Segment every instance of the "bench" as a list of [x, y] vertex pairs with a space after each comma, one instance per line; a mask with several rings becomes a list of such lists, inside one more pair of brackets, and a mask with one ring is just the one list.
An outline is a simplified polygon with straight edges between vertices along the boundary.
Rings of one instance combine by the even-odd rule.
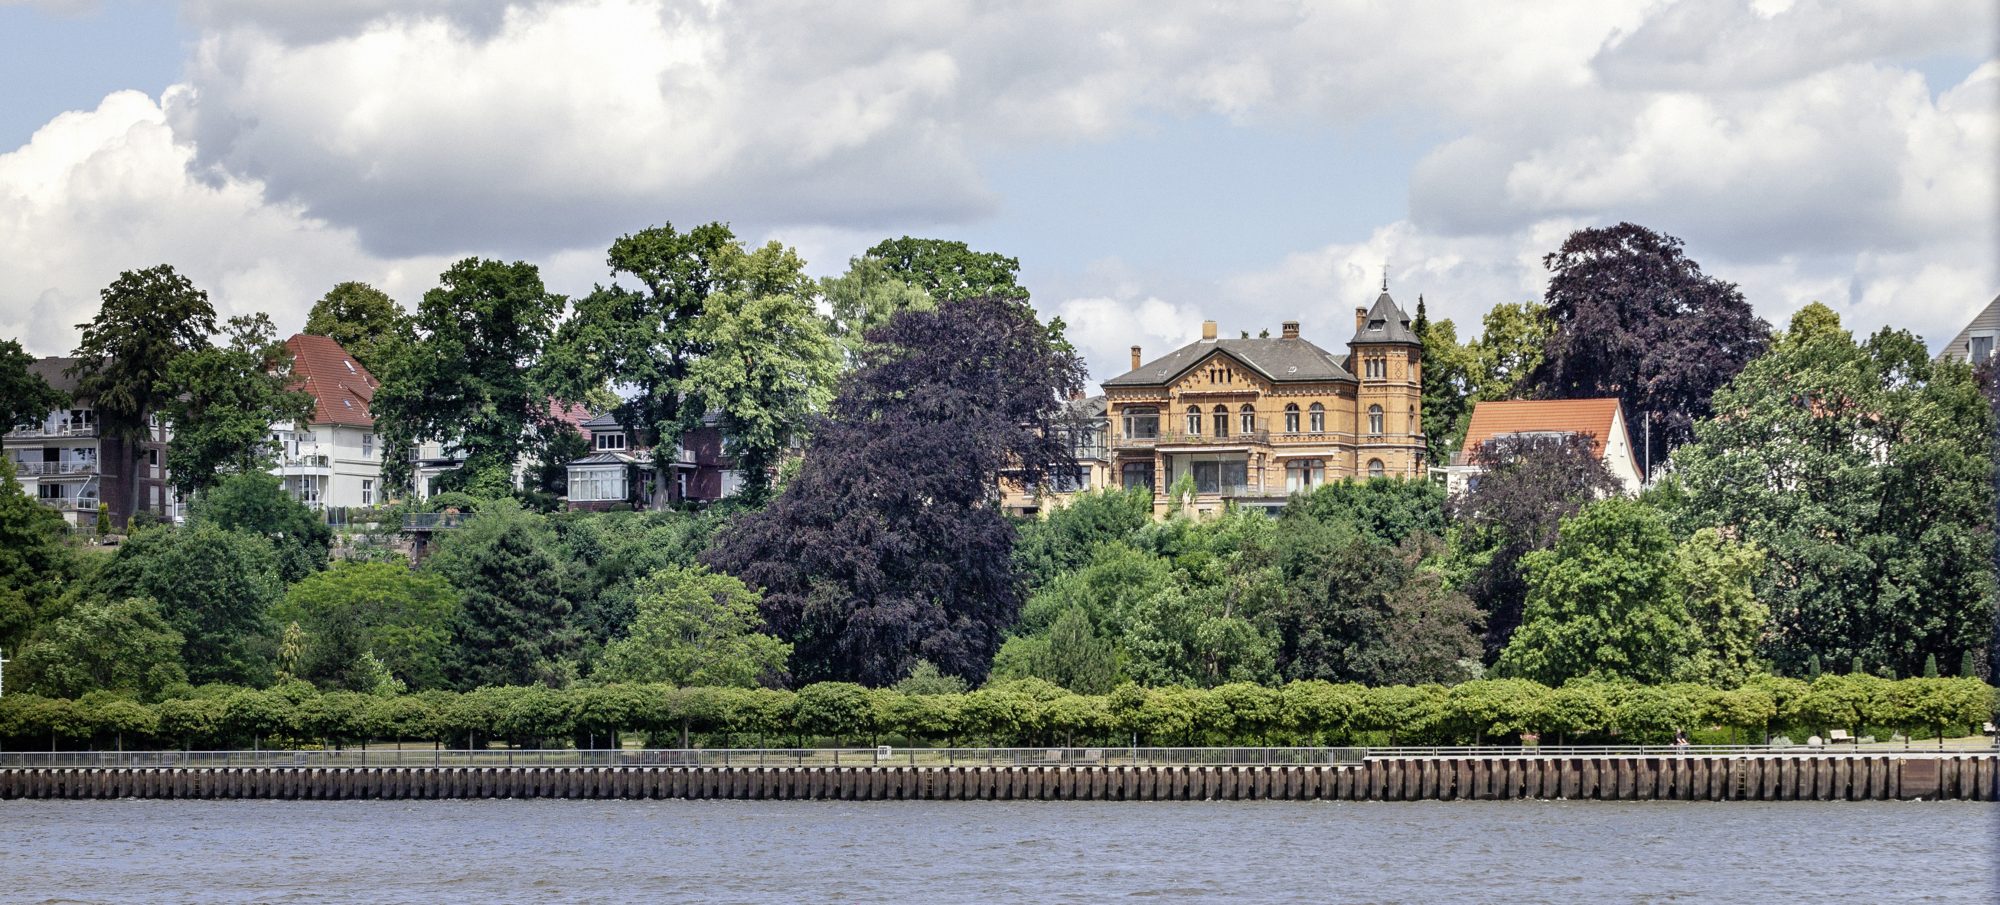
[[1827, 740], [1828, 744], [1857, 744], [1857, 739], [1846, 730], [1842, 729], [1834, 729], [1829, 732]]

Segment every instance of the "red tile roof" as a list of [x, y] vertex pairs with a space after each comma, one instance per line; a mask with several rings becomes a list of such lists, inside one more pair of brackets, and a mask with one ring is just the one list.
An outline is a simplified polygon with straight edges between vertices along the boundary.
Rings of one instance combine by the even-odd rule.
[[294, 388], [310, 393], [315, 399], [314, 424], [339, 424], [372, 428], [373, 419], [368, 408], [378, 381], [336, 342], [327, 336], [296, 334], [285, 343], [293, 356]]
[[1620, 399], [1614, 397], [1594, 399], [1491, 401], [1477, 403], [1470, 419], [1463, 449], [1469, 452], [1497, 436], [1525, 433], [1559, 432], [1588, 434], [1593, 437], [1593, 452], [1599, 459], [1603, 457], [1620, 410]]

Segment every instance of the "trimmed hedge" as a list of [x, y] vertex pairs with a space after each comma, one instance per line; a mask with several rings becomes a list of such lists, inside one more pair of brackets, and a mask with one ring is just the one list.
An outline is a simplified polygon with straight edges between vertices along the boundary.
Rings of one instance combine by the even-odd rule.
[[1525, 732], [1547, 743], [1664, 743], [1678, 730], [1725, 729], [1734, 740], [1755, 742], [1776, 731], [1803, 734], [1880, 727], [1942, 735], [1970, 729], [1994, 717], [2000, 694], [1978, 679], [1823, 676], [1812, 682], [1762, 676], [1735, 690], [1686, 685], [1644, 686], [1576, 680], [1556, 689], [1519, 679], [1372, 688], [1307, 680], [1276, 688], [1237, 683], [1210, 689], [1121, 687], [1103, 696], [1076, 695], [1039, 679], [1019, 680], [960, 694], [910, 694], [843, 683], [818, 683], [796, 691], [651, 685], [484, 688], [465, 693], [427, 692], [395, 697], [320, 691], [296, 681], [264, 690], [212, 685], [150, 704], [99, 692], [74, 700], [14, 694], [0, 698], [0, 738], [8, 749], [105, 747], [210, 749], [360, 744], [384, 740], [433, 742], [454, 748], [502, 743], [526, 747], [609, 746], [616, 735], [642, 733], [650, 746], [769, 747], [895, 743], [907, 746], [1045, 746], [1146, 744], [1164, 746], [1402, 744], [1516, 744]]

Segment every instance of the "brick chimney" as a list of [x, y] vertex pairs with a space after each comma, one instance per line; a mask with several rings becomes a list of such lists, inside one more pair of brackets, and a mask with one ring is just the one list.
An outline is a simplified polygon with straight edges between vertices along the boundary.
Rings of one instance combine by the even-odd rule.
[[1367, 308], [1363, 307], [1355, 307], [1355, 318], [1356, 330], [1360, 331], [1365, 325], [1367, 313]]
[[1131, 370], [1136, 370], [1142, 365], [1141, 346], [1137, 345], [1130, 346]]
[[1202, 339], [1205, 341], [1212, 341], [1217, 338], [1218, 326], [1216, 321], [1212, 320], [1205, 320], [1202, 325]]
[[1281, 338], [1286, 339], [1298, 339], [1300, 335], [1300, 326], [1298, 321], [1283, 321], [1282, 326]]

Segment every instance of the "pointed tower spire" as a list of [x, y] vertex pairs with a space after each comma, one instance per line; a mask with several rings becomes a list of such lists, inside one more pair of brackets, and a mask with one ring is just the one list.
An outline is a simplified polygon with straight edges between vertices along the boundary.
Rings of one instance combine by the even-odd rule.
[[1382, 266], [1382, 279], [1381, 286], [1383, 294], [1388, 292], [1389, 276], [1389, 264], [1385, 261]]

